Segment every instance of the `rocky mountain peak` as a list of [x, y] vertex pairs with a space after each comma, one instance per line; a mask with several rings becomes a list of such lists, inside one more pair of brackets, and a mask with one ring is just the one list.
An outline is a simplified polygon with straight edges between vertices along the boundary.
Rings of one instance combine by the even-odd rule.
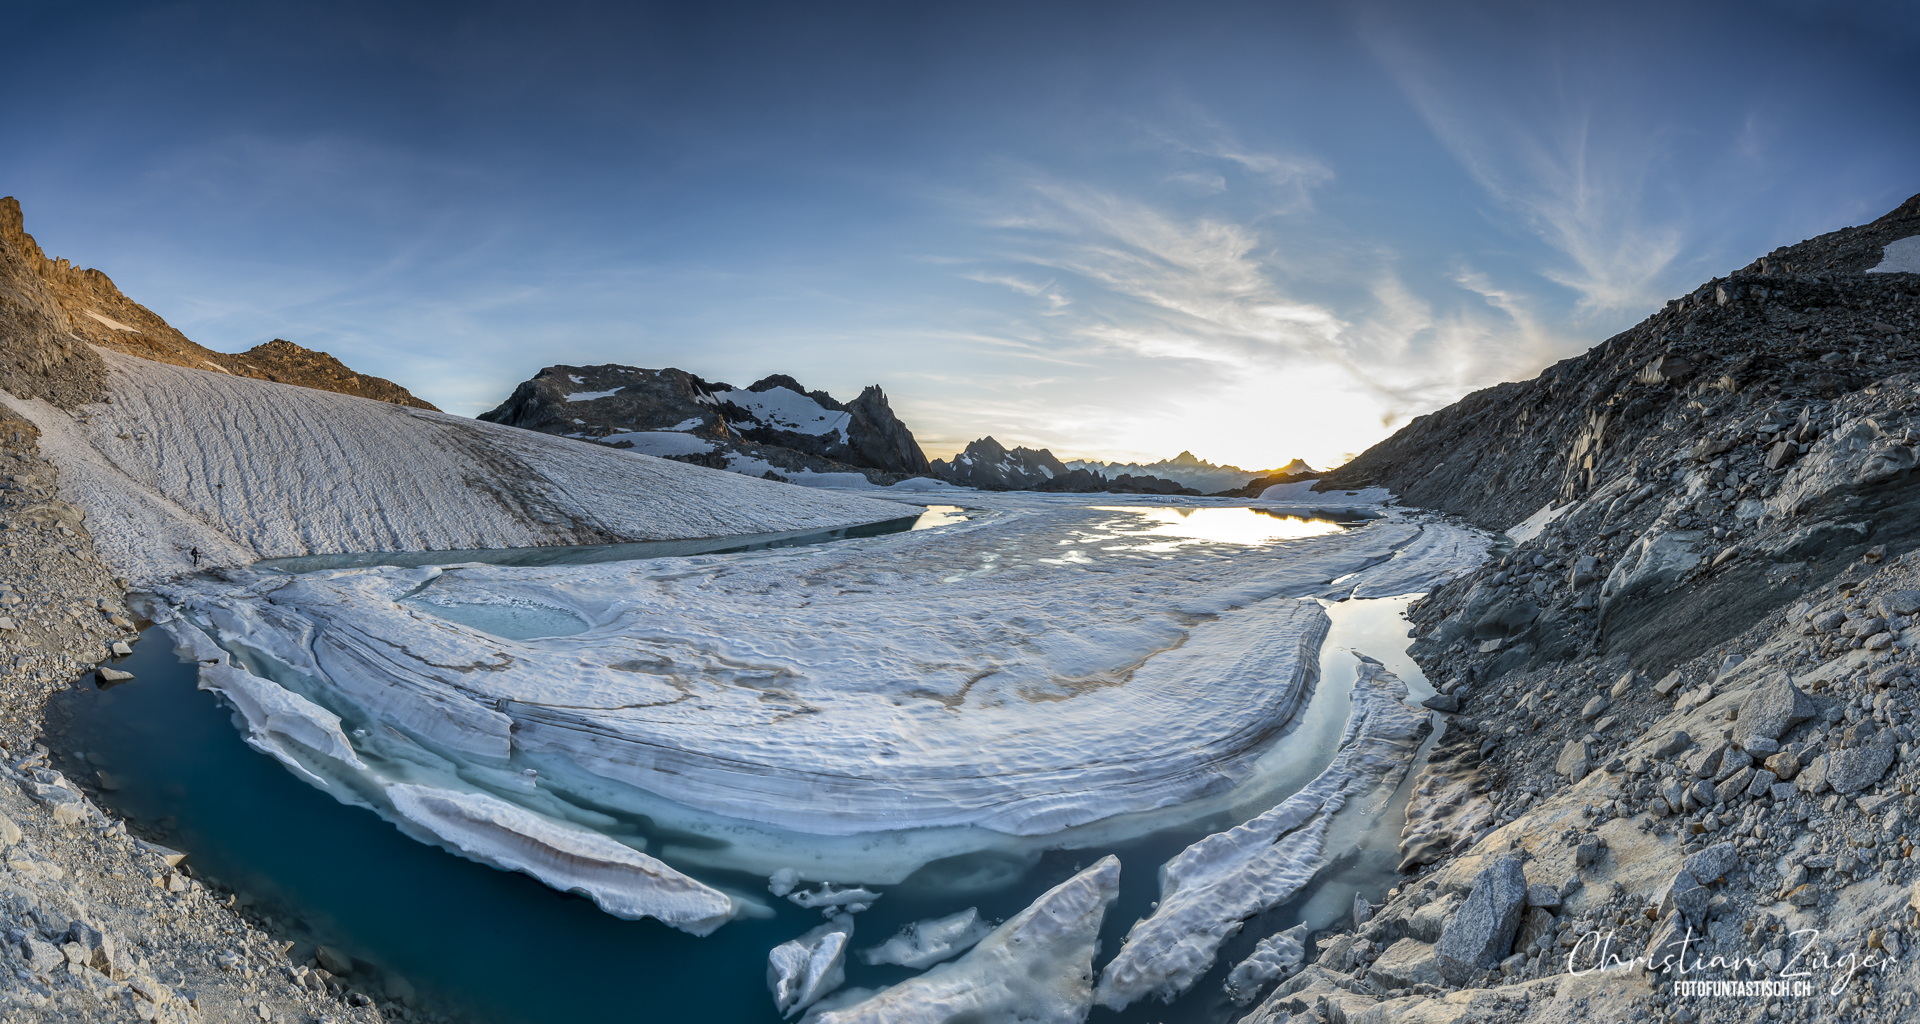
[[156, 314], [125, 296], [108, 276], [99, 270], [75, 268], [68, 259], [49, 258], [25, 228], [23, 212], [15, 197], [0, 197], [0, 349], [9, 372], [0, 373], [0, 384], [19, 394], [42, 395], [64, 406], [95, 400], [104, 394], [104, 370], [90, 345], [156, 361], [343, 393], [420, 408], [434, 408], [391, 381], [355, 373], [331, 356], [279, 339], [238, 354], [216, 352], [190, 340]]
[[824, 391], [809, 391], [788, 374], [770, 374], [744, 389], [671, 367], [658, 370], [613, 364], [593, 366], [549, 366], [516, 387], [510, 398], [479, 418], [708, 466], [783, 479], [798, 473], [857, 473], [886, 484], [932, 471], [907, 425], [894, 414], [880, 388], [869, 385], [854, 402], [843, 404]]

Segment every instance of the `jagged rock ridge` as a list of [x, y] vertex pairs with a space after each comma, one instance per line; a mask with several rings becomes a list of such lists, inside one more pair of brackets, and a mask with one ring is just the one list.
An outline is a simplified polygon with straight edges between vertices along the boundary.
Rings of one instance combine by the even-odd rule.
[[1007, 448], [990, 435], [972, 442], [951, 460], [933, 460], [932, 470], [939, 477], [955, 484], [987, 490], [1025, 490], [1063, 492], [1103, 492], [1176, 494], [1196, 495], [1202, 492], [1170, 480], [1124, 473], [1112, 479], [1086, 468], [1070, 468], [1046, 449]]
[[518, 386], [505, 402], [479, 419], [615, 446], [709, 467], [781, 479], [800, 473], [858, 473], [882, 485], [934, 472], [909, 429], [892, 410], [879, 386], [868, 386], [853, 402], [841, 403], [822, 390], [809, 391], [787, 374], [770, 375], [743, 389], [670, 367], [658, 370], [613, 364], [591, 366], [551, 365]]
[[355, 373], [328, 354], [278, 339], [238, 354], [216, 352], [190, 340], [150, 310], [126, 297], [103, 271], [75, 267], [66, 259], [48, 258], [24, 227], [23, 211], [15, 197], [0, 197], [0, 387], [22, 397], [42, 397], [68, 408], [104, 396], [104, 366], [88, 346], [99, 346], [155, 361], [353, 395], [418, 408], [435, 408], [389, 380]]
[[1111, 479], [1124, 475], [1162, 479], [1208, 494], [1237, 490], [1257, 479], [1281, 476], [1300, 478], [1299, 474], [1313, 472], [1304, 461], [1297, 459], [1285, 467], [1277, 469], [1248, 470], [1232, 465], [1217, 465], [1196, 456], [1190, 451], [1182, 451], [1178, 456], [1151, 463], [1119, 463], [1094, 460], [1069, 460], [1064, 463], [1068, 469], [1084, 469]]
[[1920, 479], [1913, 471], [1920, 432], [1920, 273], [1876, 271], [1889, 244], [1920, 235], [1920, 195], [1879, 220], [1780, 249], [1669, 304], [1639, 325], [1527, 382], [1501, 384], [1418, 420], [1324, 479], [1321, 488], [1385, 485], [1410, 504], [1452, 511], [1498, 530], [1536, 513], [1521, 537], [1535, 553], [1483, 581], [1453, 583], [1433, 599], [1457, 611], [1432, 639], [1434, 657], [1467, 661], [1482, 676], [1590, 653], [1629, 653], [1644, 671], [1661, 672], [1693, 651], [1739, 633], [1876, 547], [1893, 554], [1920, 544]]

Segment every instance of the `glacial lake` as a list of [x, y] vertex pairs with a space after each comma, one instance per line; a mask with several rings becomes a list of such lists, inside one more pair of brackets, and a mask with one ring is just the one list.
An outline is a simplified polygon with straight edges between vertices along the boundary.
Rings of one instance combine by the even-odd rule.
[[[557, 892], [526, 876], [494, 870], [408, 838], [370, 811], [343, 805], [248, 746], [215, 695], [196, 689], [195, 667], [176, 658], [169, 638], [156, 627], [118, 664], [137, 680], [102, 691], [88, 681], [56, 696], [49, 709], [47, 741], [59, 767], [78, 781], [98, 784], [103, 770], [113, 786], [94, 797], [148, 838], [185, 851], [196, 876], [234, 891], [302, 956], [318, 942], [346, 951], [357, 963], [349, 982], [379, 996], [395, 975], [418, 993], [418, 1009], [480, 1024], [526, 1024], [588, 1020], [777, 1022], [765, 979], [767, 951], [822, 921], [819, 912], [769, 898], [773, 919], [739, 919], [700, 939], [652, 921], [623, 921], [602, 913], [586, 898]], [[856, 917], [855, 950], [878, 944], [909, 922], [974, 906], [993, 921], [1013, 916], [1042, 892], [1109, 852], [1123, 861], [1120, 897], [1105, 919], [1096, 970], [1119, 949], [1125, 933], [1158, 899], [1158, 867], [1202, 836], [1239, 824], [1243, 815], [1221, 815], [1117, 845], [1052, 851], [1008, 871], [1000, 888], [959, 894], [942, 890], [937, 876], [979, 866], [935, 863]], [[1348, 914], [1356, 890], [1377, 901], [1397, 882], [1395, 849], [1408, 782], [1395, 792], [1351, 801], [1335, 820], [1327, 868], [1289, 902], [1252, 921], [1224, 946], [1213, 970], [1172, 1006], [1148, 1000], [1118, 1014], [1096, 1007], [1090, 1019], [1097, 1022], [1227, 1022], [1246, 1012], [1221, 994], [1225, 973], [1263, 936], [1303, 920], [1318, 929]], [[1405, 652], [1407, 597], [1329, 603], [1332, 620], [1314, 693], [1276, 749], [1285, 755], [1273, 781], [1274, 802], [1308, 782], [1326, 765], [1343, 728], [1359, 649], [1407, 681], [1415, 702], [1432, 692]], [[1183, 524], [1217, 541], [1219, 531], [1339, 529], [1315, 520], [1286, 521], [1249, 510], [1129, 507], [1141, 535], [1181, 543]], [[847, 986], [884, 987], [920, 972], [848, 958]], [[765, 893], [765, 878], [674, 863], [704, 882], [736, 891]], [[563, 623], [517, 623], [535, 631]]]

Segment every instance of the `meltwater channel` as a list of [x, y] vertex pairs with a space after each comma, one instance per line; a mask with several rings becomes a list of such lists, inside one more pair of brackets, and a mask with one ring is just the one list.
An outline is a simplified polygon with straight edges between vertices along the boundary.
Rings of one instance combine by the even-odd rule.
[[[294, 941], [297, 959], [323, 943], [352, 956], [355, 970], [342, 981], [379, 998], [411, 997], [414, 1019], [516, 1024], [592, 1020], [778, 1022], [765, 982], [767, 950], [821, 922], [818, 913], [775, 899], [773, 919], [738, 919], [701, 939], [649, 920], [625, 921], [603, 914], [585, 897], [557, 892], [524, 875], [494, 870], [409, 839], [370, 811], [341, 804], [248, 747], [214, 694], [197, 690], [196, 667], [178, 660], [166, 635], [156, 627], [120, 665], [137, 680], [102, 691], [89, 681], [57, 696], [47, 712], [47, 741], [70, 778], [103, 785], [95, 797], [149, 838], [188, 852], [190, 869], [204, 882], [230, 890], [279, 939]], [[1093, 1022], [1226, 1021], [1242, 1013], [1221, 994], [1225, 973], [1262, 936], [1304, 920], [1317, 930], [1347, 912], [1356, 890], [1377, 901], [1395, 882], [1396, 844], [1408, 783], [1351, 803], [1336, 818], [1326, 869], [1287, 903], [1253, 920], [1223, 948], [1214, 969], [1173, 1005], [1145, 1001], [1119, 1014], [1095, 1007]], [[1225, 814], [1112, 846], [1050, 851], [996, 891], [945, 892], [937, 861], [859, 915], [855, 948], [878, 944], [906, 923], [975, 906], [987, 920], [1010, 918], [1043, 891], [1109, 852], [1122, 860], [1121, 893], [1102, 927], [1100, 967], [1158, 896], [1157, 868], [1193, 841], [1240, 822]], [[1288, 756], [1275, 790], [1282, 798], [1313, 778], [1328, 761], [1345, 722], [1359, 651], [1379, 660], [1408, 683], [1416, 701], [1432, 692], [1405, 651], [1407, 596], [1327, 603], [1333, 625], [1321, 653], [1319, 682], [1282, 744]], [[849, 958], [847, 985], [879, 989], [918, 972]], [[764, 877], [688, 867], [709, 884], [742, 891], [764, 890]]]

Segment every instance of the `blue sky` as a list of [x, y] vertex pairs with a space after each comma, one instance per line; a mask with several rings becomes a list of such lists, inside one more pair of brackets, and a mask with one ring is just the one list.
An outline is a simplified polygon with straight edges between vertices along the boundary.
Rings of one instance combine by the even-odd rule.
[[1257, 469], [1300, 456], [1325, 465], [1479, 386], [1521, 378], [1630, 326], [1668, 298], [1779, 245], [1876, 217], [1920, 189], [1920, 15], [1911, 3], [1249, 4], [70, 4], [0, 1], [11, 44], [0, 70], [0, 194], [16, 194], [47, 250], [99, 268], [198, 342], [228, 351], [282, 336], [397, 381], [453, 413], [477, 414], [549, 363], [673, 365], [740, 385], [778, 371], [845, 397], [878, 382], [933, 455], [985, 434], [1074, 456], [1163, 458], [1183, 450]]

